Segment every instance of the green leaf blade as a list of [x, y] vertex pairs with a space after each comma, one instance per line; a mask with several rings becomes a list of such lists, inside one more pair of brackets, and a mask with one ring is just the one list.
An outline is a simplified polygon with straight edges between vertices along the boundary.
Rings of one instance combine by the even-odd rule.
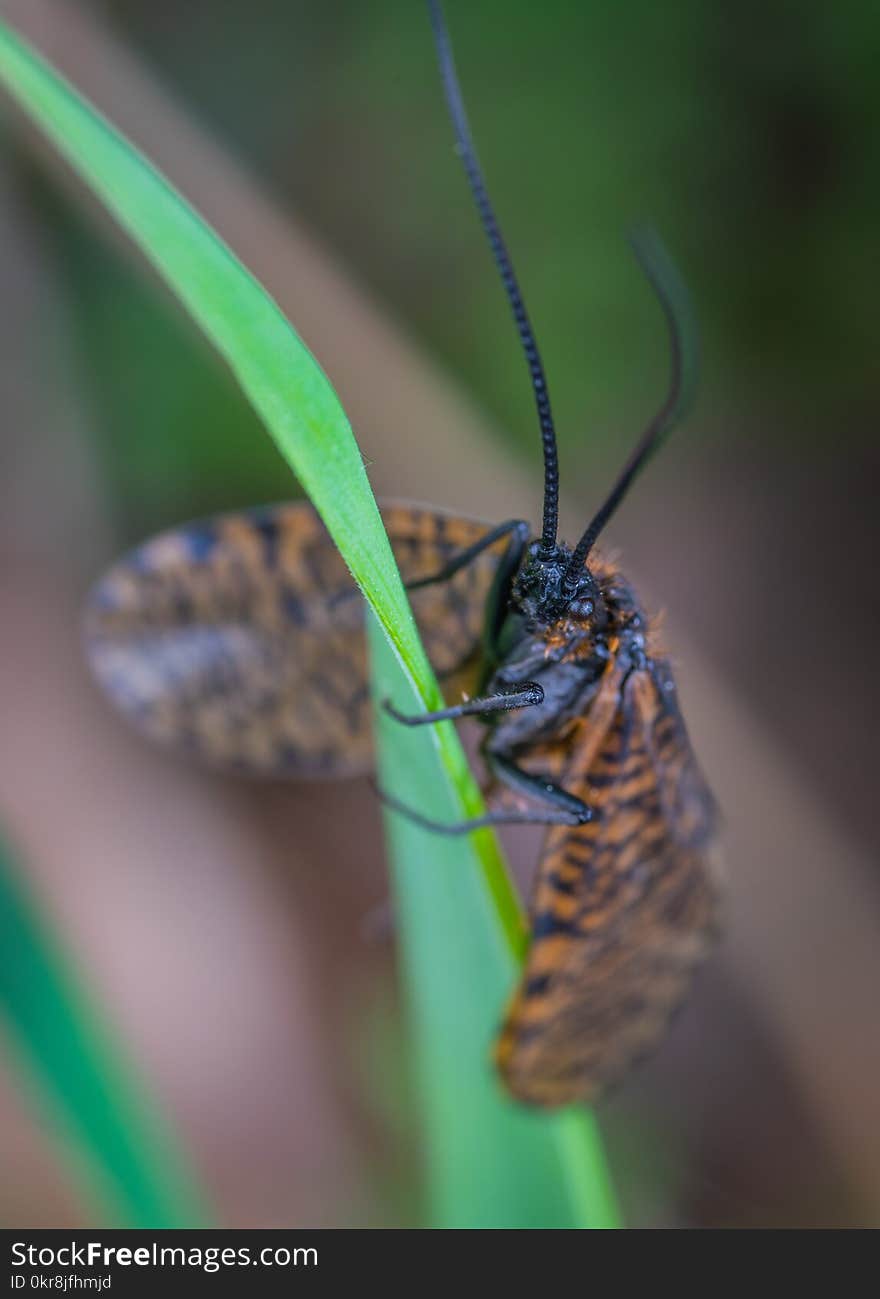
[[[463, 838], [434, 835], [389, 810], [386, 825], [405, 984], [409, 998], [416, 1067], [426, 1126], [432, 1224], [437, 1227], [500, 1229], [610, 1227], [620, 1225], [594, 1119], [584, 1111], [552, 1115], [529, 1111], [504, 1096], [489, 1057], [502, 1010], [518, 975], [528, 931], [499, 858], [500, 890], [493, 891], [495, 839], [483, 832]], [[405, 803], [444, 823], [461, 818], [463, 802], [449, 786], [439, 744], [424, 744], [424, 732], [402, 727], [377, 707], [377, 742], [380, 783]], [[399, 708], [410, 711], [418, 705], [384, 638], [371, 620], [375, 701], [391, 696]]]
[[152, 165], [8, 28], [0, 27], [0, 78], [147, 257], [223, 357], [320, 512], [328, 528], [378, 612], [409, 670], [416, 666], [423, 690], [431, 678], [361, 458], [342, 406], [321, 368], [271, 297], [235, 257], [231, 251]]
[[0, 1016], [11, 1034], [26, 1075], [35, 1081], [37, 1093], [59, 1133], [65, 1134], [76, 1164], [103, 1210], [105, 1224], [131, 1228], [194, 1228], [210, 1225], [203, 1201], [175, 1148], [175, 1143], [124, 1062], [47, 924], [39, 916], [5, 845], [0, 840]]

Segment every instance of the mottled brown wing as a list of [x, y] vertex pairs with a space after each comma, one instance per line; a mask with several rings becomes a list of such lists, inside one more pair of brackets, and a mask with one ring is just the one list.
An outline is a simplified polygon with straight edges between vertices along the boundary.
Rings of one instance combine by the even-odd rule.
[[507, 1086], [515, 1097], [533, 1105], [556, 1106], [578, 1101], [592, 1103], [660, 1040], [670, 1016], [685, 996], [694, 969], [710, 947], [715, 926], [717, 890], [708, 854], [715, 818], [714, 803], [695, 762], [675, 698], [669, 667], [662, 663], [652, 670], [633, 671], [623, 683], [611, 676], [568, 746], [567, 788], [585, 798], [598, 812], [594, 820], [578, 828], [556, 827], [547, 834], [533, 901], [533, 938], [522, 981], [509, 1008], [496, 1049], [497, 1063]]
[[[96, 678], [115, 705], [144, 735], [217, 766], [253, 774], [294, 777], [351, 774], [370, 767], [371, 744], [363, 602], [342, 559], [310, 504], [299, 502], [232, 514], [189, 525], [151, 539], [118, 562], [93, 589], [87, 604], [85, 626], [87, 653]], [[412, 592], [412, 602], [430, 658], [439, 674], [451, 672], [478, 648], [486, 597], [499, 554], [496, 545], [449, 581]], [[405, 581], [427, 576], [487, 531], [485, 524], [391, 502], [381, 509]]]

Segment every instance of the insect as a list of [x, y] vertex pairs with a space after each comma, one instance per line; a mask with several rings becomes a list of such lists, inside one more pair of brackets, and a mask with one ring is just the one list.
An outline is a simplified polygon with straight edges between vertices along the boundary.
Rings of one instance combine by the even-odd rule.
[[[532, 939], [525, 970], [508, 1008], [495, 1049], [496, 1066], [513, 1097], [539, 1107], [595, 1100], [658, 1040], [712, 940], [717, 892], [709, 854], [715, 823], [715, 806], [691, 751], [668, 662], [628, 580], [593, 547], [635, 477], [683, 412], [689, 357], [681, 287], [657, 240], [643, 234], [634, 246], [667, 318], [672, 354], [670, 389], [604, 502], [572, 549], [557, 538], [558, 470], [555, 432], [544, 371], [519, 288], [474, 150], [440, 4], [428, 0], [444, 87], [465, 171], [512, 309], [533, 386], [544, 455], [543, 518], [539, 538], [519, 519], [494, 527], [407, 504], [387, 503], [382, 514], [430, 656], [452, 700], [466, 682], [475, 693], [437, 713], [407, 717], [386, 701], [391, 716], [409, 727], [472, 715], [486, 724], [482, 753], [502, 803], [479, 820], [441, 826], [384, 795], [401, 813], [440, 833], [462, 833], [488, 823], [537, 822], [548, 824], [532, 905]], [[150, 540], [114, 566], [91, 592], [86, 617], [87, 650], [97, 679], [115, 704], [145, 735], [222, 768], [272, 776], [344, 776], [367, 770], [372, 760], [363, 610], [346, 567], [310, 506], [288, 504], [236, 513], [190, 525]]]

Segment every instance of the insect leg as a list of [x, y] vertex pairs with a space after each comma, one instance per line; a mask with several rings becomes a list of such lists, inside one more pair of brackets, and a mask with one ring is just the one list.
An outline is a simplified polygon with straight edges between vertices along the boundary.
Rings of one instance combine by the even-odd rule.
[[523, 771], [513, 760], [487, 749], [484, 754], [487, 765], [494, 776], [514, 792], [541, 803], [547, 804], [572, 817], [571, 824], [584, 824], [593, 818], [594, 812], [583, 800], [569, 793], [544, 777]]
[[425, 577], [408, 582], [406, 586], [409, 591], [449, 580], [502, 537], [512, 534], [499, 566], [504, 567], [509, 554], [515, 553], [516, 557], [514, 568], [518, 566], [523, 551], [528, 542], [530, 531], [529, 524], [520, 520], [508, 520], [491, 530], [470, 546], [463, 550], [439, 570]]
[[400, 712], [387, 699], [383, 701], [383, 709], [397, 721], [408, 726], [431, 724], [445, 720], [452, 720], [466, 716], [482, 715], [538, 705], [544, 701], [544, 689], [537, 683], [525, 682], [488, 696], [478, 697], [448, 708], [423, 714], [407, 715]]
[[[415, 590], [448, 581], [502, 537], [509, 536], [508, 544], [498, 561], [486, 599], [482, 644], [484, 660], [496, 658], [494, 651], [498, 633], [508, 602], [511, 583], [519, 567], [530, 536], [530, 526], [523, 520], [509, 520], [492, 529], [476, 542], [453, 557], [444, 567], [429, 575], [406, 583], [406, 590]], [[440, 680], [456, 676], [471, 658], [473, 651], [469, 650], [461, 660], [440, 674]], [[484, 661], [483, 681], [488, 674], [488, 664]]]
[[553, 824], [576, 825], [582, 823], [582, 818], [572, 813], [555, 808], [547, 811], [534, 811], [500, 810], [461, 822], [447, 824], [430, 819], [378, 788], [377, 792], [382, 803], [421, 827], [436, 833], [448, 835], [461, 835], [480, 829], [506, 824]]
[[[426, 576], [405, 583], [406, 589], [411, 591], [448, 581], [502, 537], [512, 534], [505, 550], [500, 558], [487, 599], [487, 606], [506, 606], [507, 594], [510, 582], [518, 568], [530, 536], [530, 526], [523, 520], [508, 520], [488, 532], [476, 542], [458, 553], [440, 569]], [[353, 599], [361, 595], [359, 588], [353, 586], [334, 594], [330, 599], [331, 606]]]

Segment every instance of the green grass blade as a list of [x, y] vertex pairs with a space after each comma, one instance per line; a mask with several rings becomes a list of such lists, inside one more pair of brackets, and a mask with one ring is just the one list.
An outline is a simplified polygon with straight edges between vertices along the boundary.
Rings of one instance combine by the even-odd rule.
[[[138, 152], [9, 29], [0, 26], [0, 79], [132, 237], [223, 356], [315, 504], [393, 647], [399, 681], [413, 696], [412, 707], [438, 707], [441, 696], [422, 647], [353, 435], [330, 383], [276, 305], [215, 234]], [[487, 1036], [511, 985], [526, 942], [522, 916], [493, 836], [484, 832], [445, 851], [435, 864], [425, 835], [416, 836], [395, 818], [391, 825], [406, 963], [423, 1069], [426, 1120], [435, 1154], [447, 1144], [450, 1155], [432, 1163], [435, 1212], [444, 1220], [463, 1220], [455, 1205], [480, 1159], [494, 1170], [490, 1193], [498, 1196], [498, 1225], [537, 1225], [609, 1225], [614, 1217], [601, 1151], [589, 1117], [540, 1118], [517, 1111], [501, 1099], [484, 1064]], [[453, 728], [445, 727], [394, 740], [413, 755], [411, 775], [423, 810], [441, 819], [477, 815], [483, 806]], [[472, 954], [476, 982], [443, 984], [442, 975], [459, 947]], [[420, 881], [435, 876], [438, 892], [450, 877], [458, 882], [433, 920], [426, 912], [433, 895], [409, 877], [417, 862]], [[409, 782], [396, 780], [399, 765], [385, 731], [381, 732], [383, 773], [408, 798]], [[490, 1209], [473, 1195], [465, 1202], [484, 1220]], [[379, 655], [377, 670], [384, 683], [392, 659]], [[527, 1184], [538, 1176], [543, 1191], [533, 1200]], [[471, 1143], [485, 1130], [492, 1146]], [[433, 942], [420, 947], [432, 922]], [[463, 1016], [463, 994], [474, 1010]], [[431, 952], [431, 968], [416, 950]]]
[[[442, 1228], [561, 1228], [618, 1226], [616, 1213], [594, 1119], [582, 1110], [554, 1116], [534, 1113], [505, 1100], [491, 1066], [490, 1049], [502, 1009], [515, 980], [520, 962], [519, 942], [512, 945], [491, 892], [485, 885], [485, 854], [496, 853], [494, 837], [484, 830], [465, 839], [434, 836], [391, 811], [386, 818], [402, 963], [415, 1037], [414, 1052], [425, 1121], [432, 1222]], [[380, 783], [406, 802], [445, 822], [461, 818], [461, 802], [447, 781], [439, 746], [425, 742], [425, 731], [404, 728], [376, 710]], [[413, 710], [416, 700], [376, 624], [371, 622], [375, 698], [391, 697], [403, 710]], [[517, 933], [526, 934], [517, 910]]]
[[83, 1172], [100, 1206], [102, 1225], [135, 1228], [181, 1228], [207, 1225], [206, 1213], [168, 1134], [129, 1073], [54, 938], [27, 895], [6, 847], [0, 840], [0, 1021], [5, 1021], [26, 1073], [34, 1079], [36, 1092], [48, 1108], [50, 1119], [64, 1136], [78, 1171]]

